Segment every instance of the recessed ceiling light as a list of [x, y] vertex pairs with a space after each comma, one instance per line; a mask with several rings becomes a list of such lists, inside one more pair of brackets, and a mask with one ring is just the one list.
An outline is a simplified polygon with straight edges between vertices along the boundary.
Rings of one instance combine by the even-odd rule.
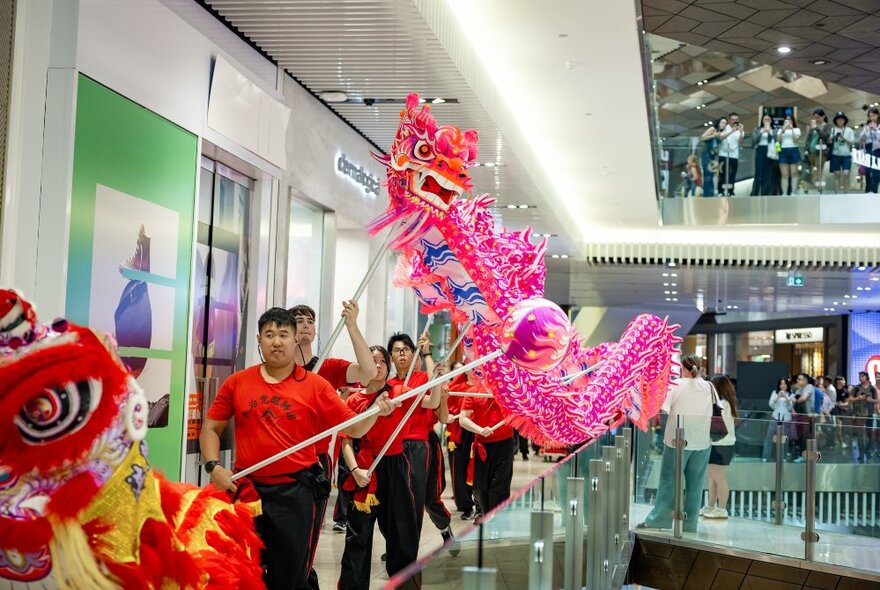
[[672, 298], [673, 303], [674, 302], [676, 302], [679, 300], [676, 298]]
[[873, 289], [870, 287], [865, 287], [864, 290], [866, 291], [870, 291]]
[[330, 103], [340, 103], [345, 102], [348, 98], [347, 94], [343, 91], [335, 90], [326, 90], [318, 93], [318, 97], [325, 102]]
[[505, 207], [508, 209], [517, 209], [518, 207], [517, 205], [513, 204], [509, 204]]
[[568, 259], [570, 257], [566, 254], [562, 254], [561, 256], [560, 254], [560, 258], [564, 259]]
[[864, 271], [866, 270], [866, 266], [861, 265], [857, 267], [858, 272], [859, 271]]
[[672, 296], [673, 295], [677, 295], [679, 293], [676, 291], [671, 291]]
[[777, 49], [778, 53], [783, 54], [783, 55], [788, 54], [792, 52], [792, 48], [787, 46], [779, 46]]
[[875, 282], [880, 281], [880, 277], [872, 277], [871, 280]]
[[862, 291], [864, 288], [860, 286], [858, 288], [857, 286], [857, 291]]
[[835, 300], [834, 305], [839, 305], [839, 303], [840, 302], [836, 301]]
[[669, 275], [669, 273], [662, 273], [663, 278], [664, 277], [668, 277]]
[[829, 311], [833, 311], [832, 312], [836, 310], [837, 309], [833, 307], [829, 309], [831, 310]]
[[670, 291], [667, 290], [665, 291], [664, 292], [665, 295], [669, 295], [671, 294]]
[[665, 287], [667, 287], [671, 285], [667, 282], [664, 282], [663, 285]]
[[858, 296], [854, 294], [850, 297], [853, 299], [859, 298], [858, 297]]
[[671, 275], [669, 276], [673, 277], [677, 277], [677, 274], [675, 273], [671, 273]]
[[528, 209], [529, 207], [529, 205], [522, 204], [518, 206], [520, 207], [518, 208], [523, 209]]
[[443, 98], [439, 97], [432, 99], [432, 104], [442, 104], [446, 102], [447, 101]]
[[[671, 261], [667, 263], [668, 268], [669, 267], [672, 268], [676, 267], [676, 263], [673, 261]], [[675, 276], [674, 274], [673, 276]]]
[[849, 294], [845, 294], [844, 297], [844, 299], [849, 299], [850, 297], [850, 295]]
[[553, 254], [552, 256], [551, 254], [551, 258], [555, 259], [559, 259], [560, 257], [561, 256], [557, 254]]
[[814, 65], [825, 65], [830, 62], [827, 61], [829, 60], [823, 59], [816, 59], [809, 62]]
[[670, 301], [673, 300], [669, 297], [666, 297], [665, 300], [666, 301]]
[[493, 162], [487, 162], [483, 164], [483, 165], [487, 167], [494, 167], [495, 165], [495, 163]]

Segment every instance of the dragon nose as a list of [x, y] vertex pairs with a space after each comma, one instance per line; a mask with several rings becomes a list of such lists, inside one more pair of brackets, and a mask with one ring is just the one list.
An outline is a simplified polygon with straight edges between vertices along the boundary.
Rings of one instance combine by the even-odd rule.
[[462, 169], [463, 165], [463, 159], [456, 157], [450, 158], [441, 154], [436, 157], [437, 163], [438, 168], [445, 168], [451, 172], [457, 172]]

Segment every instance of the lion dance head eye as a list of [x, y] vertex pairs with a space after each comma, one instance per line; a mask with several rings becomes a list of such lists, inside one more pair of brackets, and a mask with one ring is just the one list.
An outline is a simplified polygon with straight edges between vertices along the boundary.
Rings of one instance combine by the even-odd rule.
[[425, 141], [420, 141], [416, 143], [414, 150], [414, 154], [420, 159], [426, 161], [432, 159], [433, 155], [433, 151], [431, 147]]
[[23, 439], [30, 444], [46, 443], [75, 432], [85, 424], [90, 414], [97, 406], [101, 396], [101, 382], [94, 379], [74, 383], [70, 381], [64, 385], [45, 389], [24, 403], [14, 421]]

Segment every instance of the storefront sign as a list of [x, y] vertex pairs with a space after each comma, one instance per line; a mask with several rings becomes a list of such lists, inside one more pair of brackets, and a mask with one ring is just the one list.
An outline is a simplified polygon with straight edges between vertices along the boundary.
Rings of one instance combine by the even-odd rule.
[[798, 328], [775, 331], [775, 344], [815, 342], [822, 342], [824, 339], [824, 329], [821, 327], [813, 328]]
[[344, 153], [339, 155], [336, 161], [336, 167], [338, 173], [347, 177], [355, 183], [362, 186], [366, 195], [376, 199], [379, 192], [379, 179], [371, 174], [364, 168], [348, 160]]

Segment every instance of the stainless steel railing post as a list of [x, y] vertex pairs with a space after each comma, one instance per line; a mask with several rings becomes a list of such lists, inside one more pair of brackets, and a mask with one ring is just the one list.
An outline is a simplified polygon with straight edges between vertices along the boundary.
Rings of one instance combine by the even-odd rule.
[[618, 498], [617, 524], [616, 528], [619, 539], [618, 547], [619, 553], [617, 562], [622, 563], [626, 560], [625, 551], [629, 536], [628, 525], [628, 518], [630, 502], [629, 488], [630, 474], [630, 459], [629, 440], [628, 435], [631, 429], [623, 429], [624, 434], [615, 437], [615, 444], [617, 464], [615, 469], [617, 484], [616, 494]]
[[[569, 590], [581, 590], [582, 586], [583, 558], [583, 540], [584, 536], [583, 515], [583, 498], [585, 481], [583, 477], [567, 477], [568, 505], [562, 507], [564, 519], [566, 523], [564, 578], [564, 589]], [[575, 456], [570, 460], [577, 461], [579, 456]]]
[[788, 438], [784, 435], [784, 426], [782, 422], [778, 422], [776, 428], [776, 433], [773, 438], [775, 445], [775, 498], [772, 505], [774, 511], [775, 525], [783, 525], [785, 507], [783, 487], [784, 451]]
[[814, 561], [815, 545], [819, 540], [819, 536], [816, 532], [815, 526], [816, 494], [816, 463], [821, 459], [821, 455], [817, 450], [817, 443], [815, 437], [807, 440], [806, 450], [802, 455], [806, 462], [806, 490], [804, 502], [804, 511], [805, 529], [801, 536], [804, 542], [805, 560]]
[[683, 526], [683, 520], [688, 517], [684, 512], [683, 504], [684, 498], [683, 472], [684, 456], [684, 451], [687, 444], [683, 424], [683, 415], [677, 415], [674, 456], [674, 497], [673, 520], [673, 536], [676, 538], [682, 538]]
[[600, 588], [604, 577], [602, 571], [603, 548], [604, 546], [602, 541], [605, 536], [605, 516], [602, 512], [604, 497], [607, 493], [607, 478], [604, 463], [601, 459], [592, 459], [589, 463], [589, 477], [588, 504], [591, 508], [588, 512], [587, 543], [587, 589], [596, 590]]
[[553, 558], [553, 512], [536, 510], [531, 512], [529, 569], [529, 590], [552, 590]]
[[616, 473], [616, 447], [605, 445], [602, 449], [602, 457], [606, 478], [606, 493], [600, 509], [605, 520], [605, 535], [603, 539], [604, 553], [602, 560], [603, 581], [600, 588], [610, 588], [611, 580], [614, 570], [614, 565], [617, 559], [620, 537], [617, 530], [617, 523], [618, 505], [621, 498], [617, 488]]

